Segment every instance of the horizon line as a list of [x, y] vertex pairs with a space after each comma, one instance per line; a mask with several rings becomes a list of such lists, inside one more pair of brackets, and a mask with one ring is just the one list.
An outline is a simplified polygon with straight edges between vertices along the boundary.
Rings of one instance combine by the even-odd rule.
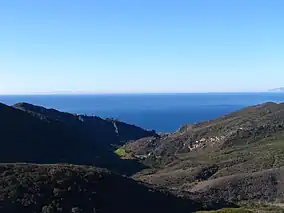
[[68, 93], [24, 93], [0, 93], [0, 96], [52, 96], [56, 96], [71, 95], [69, 96], [76, 95], [162, 95], [189, 94], [239, 94], [266, 93], [282, 93], [278, 91], [239, 91], [223, 92], [217, 91], [215, 92], [142, 92], [128, 93], [124, 92], [120, 93], [76, 93], [72, 92]]

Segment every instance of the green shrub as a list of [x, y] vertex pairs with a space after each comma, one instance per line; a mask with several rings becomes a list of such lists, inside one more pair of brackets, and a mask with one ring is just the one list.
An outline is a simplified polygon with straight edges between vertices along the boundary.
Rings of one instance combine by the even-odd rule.
[[116, 150], [115, 149], [115, 154], [117, 154], [117, 155], [122, 157], [127, 155], [127, 153], [125, 149], [121, 148], [120, 148]]

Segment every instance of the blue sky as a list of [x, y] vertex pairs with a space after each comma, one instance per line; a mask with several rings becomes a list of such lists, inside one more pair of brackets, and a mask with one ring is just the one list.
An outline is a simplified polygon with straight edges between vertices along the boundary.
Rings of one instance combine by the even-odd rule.
[[131, 0], [79, 0], [10, 0], [0, 2], [0, 93], [4, 94], [33, 93], [103, 93], [170, 92], [226, 92], [249, 91], [264, 91], [271, 88], [284, 86], [284, 0], [178, 0], [174, 1], [150, 0], [137, 1]]

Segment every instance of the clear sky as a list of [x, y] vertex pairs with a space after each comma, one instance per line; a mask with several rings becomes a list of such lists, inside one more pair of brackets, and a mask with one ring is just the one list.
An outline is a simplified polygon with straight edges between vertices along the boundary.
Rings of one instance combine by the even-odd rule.
[[216, 92], [261, 91], [284, 85], [284, 0], [278, 0], [94, 0], [1, 0], [0, 5], [0, 93], [4, 94], [19, 93], [63, 93], [67, 92], [100, 93], [170, 92]]

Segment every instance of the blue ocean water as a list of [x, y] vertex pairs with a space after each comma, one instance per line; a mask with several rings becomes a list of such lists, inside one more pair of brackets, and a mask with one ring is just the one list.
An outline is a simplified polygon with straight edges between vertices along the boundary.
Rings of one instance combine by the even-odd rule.
[[147, 129], [154, 129], [159, 132], [165, 132], [174, 131], [182, 125], [188, 123], [192, 123], [212, 119], [217, 117], [234, 111], [244, 107], [269, 101], [280, 102], [284, 102], [284, 93], [215, 93], [217, 94], [210, 93], [206, 94], [165, 94], [105, 95], [38, 95], [30, 96], [26, 95], [0, 96], [0, 102], [10, 105], [20, 102], [26, 102], [73, 113], [92, 115], [96, 115], [102, 117], [108, 117], [117, 118], [128, 123], [135, 124]]

